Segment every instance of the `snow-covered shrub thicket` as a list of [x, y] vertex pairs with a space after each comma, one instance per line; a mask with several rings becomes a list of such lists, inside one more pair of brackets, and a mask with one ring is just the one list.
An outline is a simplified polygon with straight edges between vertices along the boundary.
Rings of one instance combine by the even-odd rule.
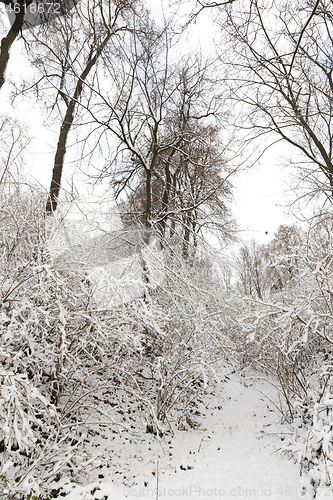
[[[0, 206], [2, 228], [0, 256], [0, 448], [0, 500], [18, 500], [35, 497], [41, 499], [58, 495], [65, 481], [83, 481], [85, 471], [95, 460], [85, 447], [85, 439], [90, 426], [97, 421], [113, 426], [116, 432], [127, 426], [144, 425], [150, 431], [160, 435], [173, 426], [186, 421], [186, 408], [203, 388], [216, 361], [234, 362], [235, 350], [226, 327], [233, 322], [232, 315], [210, 274], [210, 266], [203, 258], [189, 264], [173, 249], [165, 250], [164, 266], [165, 280], [157, 286], [149, 280], [147, 296], [108, 310], [94, 307], [89, 281], [78, 273], [56, 273], [48, 259], [42, 197], [17, 192], [9, 198], [3, 195]], [[127, 400], [136, 408], [135, 417], [126, 415], [122, 408], [122, 402]]]
[[70, 469], [80, 444], [80, 439], [76, 439], [76, 424], [68, 423], [60, 405], [60, 398], [67, 385], [75, 383], [78, 375], [75, 370], [83, 359], [76, 356], [81, 349], [80, 332], [86, 337], [90, 327], [90, 323], [81, 312], [89, 299], [88, 294], [83, 292], [80, 297], [73, 293], [65, 279], [56, 275], [48, 264], [44, 246], [45, 240], [42, 196], [16, 192], [10, 195], [2, 193], [0, 209], [1, 226], [0, 281], [0, 341], [0, 398], [1, 402], [0, 419], [1, 430], [0, 441], [0, 498], [20, 498], [25, 495], [39, 494], [39, 484], [46, 484], [57, 476], [64, 467]]
[[156, 417], [162, 423], [170, 417], [175, 408], [184, 408], [192, 400], [200, 385], [205, 383], [216, 362], [221, 361], [234, 363], [236, 359], [235, 347], [227, 327], [232, 324], [232, 312], [227, 305], [222, 292], [212, 278], [209, 263], [203, 259], [194, 261], [189, 265], [174, 249], [170, 254], [167, 249], [164, 254], [165, 282], [151, 296], [147, 306], [150, 311], [151, 319], [158, 328], [151, 329], [147, 328], [144, 341], [146, 351], [150, 360], [149, 366], [155, 383], [155, 399]]
[[273, 377], [281, 398], [281, 410], [286, 420], [293, 424], [296, 431], [296, 444], [292, 448], [297, 450], [297, 456], [306, 473], [302, 495], [312, 498], [320, 496], [320, 489], [328, 485], [333, 486], [333, 453], [332, 442], [333, 430], [332, 409], [333, 381], [332, 376], [333, 364], [333, 214], [326, 213], [313, 218], [303, 239], [283, 257], [279, 254], [279, 265], [286, 268], [292, 257], [297, 256], [292, 262], [297, 262], [297, 270], [293, 268], [293, 277], [278, 291], [266, 295], [265, 300], [258, 300], [248, 297], [244, 298], [243, 315], [240, 324], [247, 343], [246, 354], [247, 362], [252, 363]]

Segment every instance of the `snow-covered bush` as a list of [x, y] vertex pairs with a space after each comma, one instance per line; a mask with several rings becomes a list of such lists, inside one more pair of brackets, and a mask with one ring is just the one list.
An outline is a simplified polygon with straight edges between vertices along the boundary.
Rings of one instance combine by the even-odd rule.
[[[246, 339], [246, 361], [254, 364], [272, 375], [277, 381], [285, 405], [283, 411], [288, 419], [293, 420], [293, 400], [307, 394], [307, 380], [309, 371], [315, 370], [320, 353], [330, 353], [333, 340], [333, 277], [331, 231], [326, 227], [333, 224], [333, 219], [326, 218], [309, 227], [306, 240], [296, 248], [285, 255], [286, 267], [290, 261], [290, 254], [297, 254], [297, 269], [293, 269], [294, 277], [278, 292], [273, 292], [264, 300], [255, 300], [248, 297], [244, 297], [243, 314], [240, 324]], [[279, 254], [279, 263], [283, 268], [283, 256]]]
[[174, 251], [170, 255], [165, 251], [165, 283], [152, 293], [146, 306], [155, 327], [150, 329], [147, 325], [144, 339], [146, 354], [149, 361], [145, 369], [149, 369], [155, 382], [153, 386], [157, 421], [168, 421], [173, 411], [182, 408], [182, 414], [200, 386], [205, 386], [207, 377], [213, 373], [214, 366], [218, 361], [235, 362], [236, 358], [235, 346], [226, 329], [230, 314], [222, 290], [218, 290], [218, 284], [212, 278], [209, 263], [204, 258], [190, 264]]
[[[55, 462], [62, 462], [63, 467], [69, 459], [59, 456], [59, 418], [55, 409], [33, 384], [29, 380], [26, 374], [18, 374], [2, 369], [0, 373], [0, 420], [1, 424], [0, 459], [0, 470], [1, 498], [11, 498], [15, 493], [28, 494], [33, 491], [38, 495], [41, 475], [45, 478], [52, 477], [52, 470]], [[35, 474], [40, 477], [35, 481]]]
[[166, 424], [169, 428], [183, 416], [188, 405], [205, 386], [210, 375], [214, 376], [214, 365], [218, 362], [235, 363], [237, 355], [234, 343], [228, 334], [226, 326], [230, 321], [228, 309], [222, 290], [218, 292], [218, 284], [211, 278], [209, 262], [202, 259], [189, 265], [173, 248], [172, 253], [164, 252], [164, 268], [165, 278], [163, 283], [155, 284], [150, 274], [148, 287], [150, 291], [146, 296], [109, 311], [98, 319], [98, 325], [109, 338], [108, 346], [112, 346], [112, 359], [114, 364], [109, 366], [109, 372], [118, 385], [127, 396], [135, 397], [149, 429], [155, 433], [162, 433]]
[[[228, 329], [233, 313], [211, 275], [211, 265], [207, 259], [201, 258], [189, 263], [174, 249], [164, 249], [164, 279], [154, 283], [154, 274], [150, 274], [145, 296], [109, 309], [96, 308], [92, 299], [91, 284], [81, 272], [56, 272], [48, 256], [42, 203], [40, 199], [28, 193], [18, 193], [0, 204], [0, 213], [3, 223], [0, 260], [0, 478], [2, 484], [0, 499], [15, 500], [38, 497], [42, 500], [61, 491], [61, 486], [67, 481], [84, 481], [84, 473], [94, 461], [94, 455], [86, 449], [85, 439], [92, 423], [103, 420], [117, 432], [121, 428], [140, 425], [159, 435], [186, 418], [186, 408], [204, 388], [216, 362], [231, 363], [236, 359], [235, 346]], [[120, 405], [129, 400], [137, 417], [127, 416]]]
[[[332, 486], [333, 470], [332, 466], [333, 456], [332, 384], [333, 348], [333, 215], [327, 212], [312, 219], [304, 240], [292, 253], [298, 257], [293, 260], [293, 277], [277, 292], [273, 292], [264, 300], [255, 300], [248, 297], [244, 299], [243, 314], [240, 323], [246, 342], [246, 361], [270, 375], [280, 394], [280, 410], [286, 420], [294, 426], [296, 443], [290, 447], [301, 464], [304, 471], [302, 495], [307, 498], [320, 498], [327, 485]], [[285, 257], [285, 269], [290, 264], [290, 252]], [[283, 256], [279, 255], [279, 263], [283, 268]]]
[[300, 496], [308, 499], [330, 497], [333, 485], [333, 391], [333, 387], [331, 377], [331, 367], [329, 372], [322, 371], [321, 384], [317, 388], [309, 387], [307, 396], [301, 400], [294, 402], [295, 430], [294, 442], [289, 447], [289, 449], [300, 464], [302, 479], [300, 487]]
[[[83, 301], [72, 292], [70, 283], [54, 273], [48, 264], [44, 246], [45, 238], [41, 198], [28, 193], [16, 192], [9, 197], [3, 194], [0, 209], [2, 228], [0, 267], [0, 397], [1, 401], [0, 420], [0, 476], [2, 483], [0, 498], [20, 498], [45, 492], [50, 481], [54, 480], [62, 467], [70, 468], [74, 450], [79, 449], [80, 437], [72, 444], [77, 433], [73, 425], [65, 425], [60, 402], [60, 396], [67, 383], [73, 384], [76, 368], [82, 359], [76, 359], [79, 342], [78, 333], [88, 321], [80, 315]], [[73, 367], [72, 359], [77, 363]]]

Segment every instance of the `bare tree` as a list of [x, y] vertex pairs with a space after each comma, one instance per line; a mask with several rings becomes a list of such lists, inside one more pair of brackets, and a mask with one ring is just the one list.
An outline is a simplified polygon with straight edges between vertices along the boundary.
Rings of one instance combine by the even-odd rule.
[[267, 296], [280, 292], [297, 279], [300, 273], [300, 261], [304, 240], [303, 232], [296, 226], [284, 225], [279, 226], [272, 239], [268, 244], [260, 244], [253, 240], [249, 243], [242, 246], [234, 261], [235, 265], [235, 276], [238, 288], [242, 294], [263, 300]]
[[[112, 37], [117, 36], [128, 29], [128, 14], [135, 4], [137, 0], [105, 0], [101, 3], [94, 0], [88, 0], [88, 2], [79, 4], [70, 12], [35, 31], [29, 43], [30, 50], [29, 55], [32, 64], [37, 68], [39, 75], [33, 84], [25, 84], [21, 92], [26, 92], [34, 88], [37, 96], [48, 95], [51, 112], [57, 110], [61, 118], [61, 124], [55, 153], [52, 177], [46, 208], [48, 214], [52, 213], [57, 207], [65, 158], [69, 135], [74, 123], [80, 125], [79, 113], [83, 108], [78, 106], [82, 102], [86, 103], [91, 97], [90, 87], [98, 78], [98, 64]], [[81, 118], [81, 123], [85, 121]]]
[[143, 173], [145, 181], [145, 225], [148, 231], [151, 229], [153, 204], [152, 184], [159, 158], [161, 154], [167, 147], [161, 136], [164, 124], [164, 116], [176, 89], [170, 89], [168, 83], [175, 73], [175, 68], [169, 67], [168, 53], [169, 49], [168, 34], [165, 30], [160, 31], [149, 21], [138, 20], [134, 35], [120, 52], [122, 56], [122, 68], [116, 74], [112, 71], [113, 88], [117, 89], [116, 95], [103, 98], [101, 111], [104, 116], [100, 123], [118, 139], [120, 145], [117, 156], [122, 158], [122, 167], [114, 169], [114, 184], [118, 195], [135, 181], [137, 174]]
[[[182, 243], [183, 249], [183, 257], [188, 258], [190, 254], [195, 255], [199, 237], [203, 229], [218, 233], [225, 239], [232, 238], [235, 225], [228, 207], [228, 203], [231, 199], [231, 185], [230, 178], [233, 172], [229, 169], [221, 140], [219, 127], [211, 125], [201, 125], [193, 118], [188, 120], [181, 130], [181, 122], [170, 124], [169, 134], [164, 139], [168, 138], [169, 148], [160, 154], [153, 173], [152, 190], [153, 205], [152, 214], [154, 226], [158, 229], [162, 239], [178, 237]], [[146, 209], [146, 201], [144, 184], [139, 181], [136, 188], [129, 195], [126, 212], [130, 214], [130, 220], [139, 220]], [[173, 143], [169, 140], [174, 137]]]
[[7, 115], [0, 116], [0, 188], [2, 188], [10, 182], [14, 183], [18, 181], [24, 172], [24, 154], [28, 147], [31, 140], [27, 133], [23, 124]]
[[[192, 11], [187, 22], [185, 26], [188, 26], [190, 23], [195, 22], [200, 15], [203, 11], [212, 10], [217, 10], [219, 11], [224, 10], [227, 8], [231, 8], [233, 3], [237, 0], [224, 0], [220, 2], [218, 1], [209, 1], [195, 0], [193, 3]], [[181, 0], [176, 0], [176, 4], [181, 3]]]
[[142, 24], [139, 20], [133, 37], [128, 37], [127, 44], [118, 48], [121, 59], [118, 70], [111, 69], [109, 77], [112, 82], [112, 92], [106, 93], [94, 91], [99, 104], [89, 110], [93, 119], [97, 121], [118, 140], [118, 148], [100, 175], [112, 176], [116, 194], [119, 198], [126, 192], [131, 213], [143, 221], [148, 234], [154, 226], [162, 235], [179, 233], [184, 243], [184, 255], [188, 253], [190, 237], [195, 248], [198, 233], [205, 227], [219, 228], [225, 236], [232, 234], [233, 224], [226, 204], [231, 194], [230, 176], [232, 172], [227, 166], [227, 160], [220, 136], [219, 120], [225, 111], [224, 104], [220, 99], [210, 70], [212, 63], [195, 57], [187, 57], [173, 64], [171, 54], [174, 41], [166, 27], [160, 30], [149, 23]]
[[[28, 5], [28, 1], [24, 0], [18, 0], [15, 4], [17, 7], [13, 11], [15, 14], [15, 19], [11, 27], [7, 33], [5, 37], [2, 38], [0, 48], [0, 91], [5, 82], [5, 74], [7, 67], [10, 55], [10, 50], [14, 42], [18, 36], [23, 26], [26, 6]], [[5, 4], [6, 8], [14, 8], [14, 3], [10, 0], [1, 0], [1, 3]]]
[[300, 271], [299, 265], [302, 242], [302, 231], [295, 226], [280, 225], [271, 242], [260, 247], [261, 254], [265, 263], [266, 285], [269, 290], [273, 292], [280, 291], [288, 285], [291, 281], [296, 279]]
[[13, 44], [23, 30], [29, 28], [33, 28], [41, 24], [47, 23], [60, 16], [65, 15], [74, 7], [78, 0], [65, 0], [61, 2], [48, 2], [29, 0], [0, 0], [0, 3], [4, 4], [4, 8], [8, 15], [11, 22], [11, 27], [5, 36], [2, 38], [0, 46], [0, 91], [5, 81], [5, 75], [10, 55], [10, 51]]
[[[333, 187], [333, 163], [332, 159], [333, 143], [332, 115], [333, 91], [332, 68], [333, 68], [332, 3], [328, 0], [304, 0], [296, 5], [284, 0], [253, 0], [249, 2], [236, 2], [232, 11], [228, 15], [228, 22], [221, 26], [223, 33], [227, 33], [232, 44], [232, 49], [229, 53], [230, 77], [233, 98], [244, 106], [237, 125], [244, 129], [248, 140], [269, 136], [271, 141], [284, 141], [290, 144], [299, 155], [294, 158], [294, 163], [299, 165], [305, 181], [315, 182], [315, 192], [324, 193], [332, 201]], [[221, 58], [228, 56], [219, 49]]]
[[260, 300], [264, 299], [265, 289], [265, 266], [260, 246], [253, 239], [249, 244], [245, 244], [241, 247], [237, 256], [235, 259], [235, 267], [236, 287], [238, 288], [242, 295], [254, 297]]

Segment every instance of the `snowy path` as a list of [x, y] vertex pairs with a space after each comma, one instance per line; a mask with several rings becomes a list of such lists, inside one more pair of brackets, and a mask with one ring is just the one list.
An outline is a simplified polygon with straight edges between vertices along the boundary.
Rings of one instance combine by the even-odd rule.
[[[173, 500], [185, 498], [221, 500], [225, 498], [236, 499], [267, 499], [271, 500], [296, 499], [299, 482], [299, 468], [293, 462], [281, 457], [277, 450], [282, 445], [281, 437], [287, 429], [276, 425], [278, 418], [271, 405], [258, 391], [262, 390], [266, 395], [273, 392], [268, 384], [258, 381], [254, 383], [237, 375], [228, 375], [228, 383], [220, 383], [192, 412], [190, 418], [199, 425], [196, 430], [178, 431], [172, 439], [164, 437], [161, 443], [145, 434], [130, 440], [122, 435], [119, 442], [113, 441], [114, 449], [119, 451], [111, 458], [112, 467], [108, 469], [109, 476], [90, 486], [74, 488], [66, 499], [71, 500], [83, 499], [87, 500], [108, 498], [114, 500], [138, 498], [156, 498], [156, 465], [159, 460], [159, 499]], [[92, 486], [100, 488], [91, 496]], [[110, 481], [118, 478], [118, 483]]]

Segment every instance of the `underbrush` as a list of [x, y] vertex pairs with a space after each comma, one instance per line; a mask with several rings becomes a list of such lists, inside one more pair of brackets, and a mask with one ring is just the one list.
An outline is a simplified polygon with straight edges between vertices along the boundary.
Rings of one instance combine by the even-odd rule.
[[[245, 366], [252, 366], [270, 378], [278, 390], [280, 398], [279, 410], [283, 420], [289, 424], [294, 434], [294, 441], [286, 448], [300, 464], [302, 478], [300, 496], [306, 498], [320, 498], [329, 491], [333, 492], [333, 381], [332, 377], [333, 361], [333, 246], [332, 238], [333, 217], [329, 214], [322, 214], [313, 220], [305, 236], [302, 244], [297, 248], [298, 268], [294, 278], [277, 293], [272, 293], [264, 300], [257, 300], [247, 297], [243, 300], [242, 315], [239, 325], [239, 335], [244, 337], [243, 362]], [[280, 257], [279, 265], [287, 267], [291, 255], [286, 255], [284, 260]]]
[[[237, 359], [233, 341], [227, 333], [232, 320], [232, 311], [222, 296], [216, 293], [216, 285], [210, 275], [210, 265], [203, 258], [188, 264], [176, 251], [164, 251], [164, 280], [162, 285], [148, 282], [146, 296], [108, 310], [98, 308], [94, 302], [93, 290], [84, 273], [59, 273], [54, 270], [48, 256], [48, 237], [40, 198], [25, 194], [22, 204], [22, 194], [16, 194], [1, 203], [0, 214], [3, 227], [0, 260], [0, 390], [0, 420], [1, 424], [0, 449], [0, 498], [8, 500], [41, 500], [57, 498], [63, 493], [63, 486], [68, 481], [82, 483], [89, 480], [88, 472], [94, 467], [98, 454], [87, 447], [87, 433], [92, 433], [96, 422], [112, 427], [116, 433], [141, 426], [160, 438], [186, 419], [186, 410], [204, 389], [209, 377], [214, 377], [215, 362], [232, 363]], [[121, 402], [130, 402], [131, 410], [127, 413], [123, 412]]]

